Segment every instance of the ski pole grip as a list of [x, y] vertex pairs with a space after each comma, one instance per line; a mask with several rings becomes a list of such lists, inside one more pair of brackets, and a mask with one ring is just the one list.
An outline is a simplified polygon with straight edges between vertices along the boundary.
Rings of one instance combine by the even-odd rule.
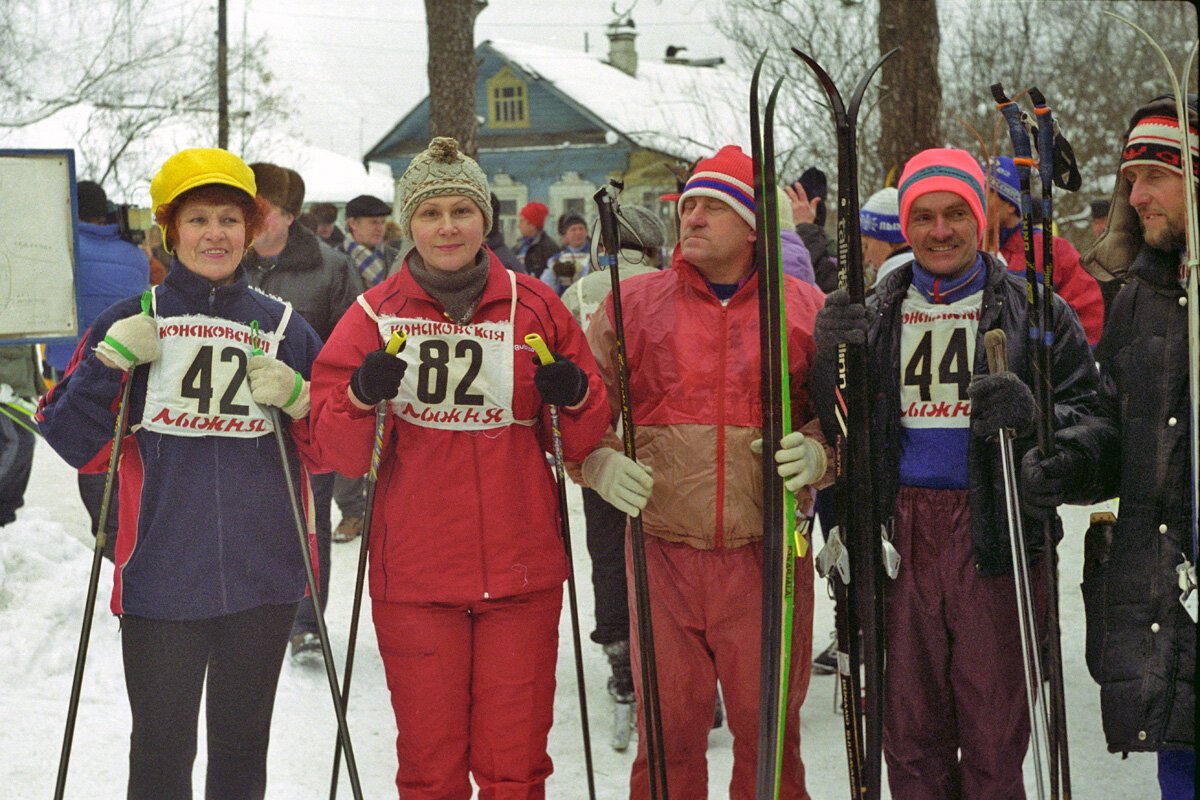
[[984, 333], [984, 345], [990, 373], [994, 374], [1007, 371], [1006, 334], [1002, 329], [993, 329]]
[[391, 336], [385, 348], [385, 352], [390, 355], [397, 355], [403, 349], [407, 338], [405, 334], [397, 330], [392, 332]]
[[552, 354], [539, 334], [532, 333], [525, 336], [525, 342], [533, 349], [541, 364], [545, 365], [552, 363], [554, 359]]

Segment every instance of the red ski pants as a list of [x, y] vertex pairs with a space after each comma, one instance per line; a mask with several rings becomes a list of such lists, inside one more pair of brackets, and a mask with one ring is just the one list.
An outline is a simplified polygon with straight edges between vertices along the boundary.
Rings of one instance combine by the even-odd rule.
[[[708, 797], [707, 746], [715, 708], [716, 685], [719, 679], [733, 745], [734, 762], [729, 795], [732, 800], [754, 799], [757, 761], [762, 580], [762, 548], [760, 542], [733, 549], [702, 550], [649, 535], [644, 538], [659, 695], [670, 800], [704, 800]], [[799, 711], [806, 694], [811, 673], [813, 602], [813, 569], [811, 553], [796, 562], [792, 643], [780, 792], [780, 800], [808, 800], [800, 752]], [[648, 766], [631, 544], [627, 535], [627, 552], [633, 676], [638, 699], [638, 749], [631, 776], [631, 800], [645, 800], [649, 797]]]
[[[1013, 575], [983, 577], [976, 572], [966, 491], [901, 487], [895, 509], [894, 543], [901, 556], [899, 575], [886, 589], [887, 652], [884, 701], [884, 744], [889, 787], [894, 800], [1024, 800], [1022, 768], [1030, 733]], [[1040, 621], [1045, 604], [1044, 574], [1040, 563], [1030, 564], [1035, 610]]]
[[545, 781], [553, 769], [546, 747], [552, 721], [559, 622], [563, 589], [559, 588], [499, 599], [483, 600], [465, 606], [373, 601], [373, 616], [397, 725], [398, 771], [396, 781], [401, 800], [467, 800], [473, 796], [469, 775], [479, 787], [478, 800], [543, 800]]

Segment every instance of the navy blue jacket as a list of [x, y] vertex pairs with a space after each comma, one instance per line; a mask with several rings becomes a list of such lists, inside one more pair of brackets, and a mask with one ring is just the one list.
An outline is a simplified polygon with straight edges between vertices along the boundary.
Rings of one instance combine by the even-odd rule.
[[[76, 291], [79, 315], [78, 326], [82, 336], [101, 312], [119, 300], [141, 292], [149, 285], [149, 265], [146, 255], [136, 246], [120, 238], [117, 224], [99, 225], [81, 222], [79, 226], [79, 248], [76, 267]], [[60, 373], [65, 371], [79, 339], [72, 343], [47, 344], [44, 359]]]
[[[183, 437], [147, 431], [139, 427], [146, 396], [147, 366], [134, 369], [126, 442], [120, 461], [120, 525], [112, 606], [114, 613], [173, 620], [205, 619], [265, 605], [297, 602], [305, 593], [303, 565], [278, 450], [272, 433], [250, 439], [213, 436]], [[118, 302], [102, 313], [81, 343], [65, 376], [42, 400], [37, 422], [48, 443], [72, 466], [81, 467], [101, 452], [112, 438], [124, 372], [103, 365], [93, 351], [113, 322], [140, 312], [138, 296]], [[283, 318], [284, 304], [250, 288], [240, 266], [231, 285], [215, 286], [176, 263], [156, 292], [158, 317], [197, 314], [247, 323], [257, 321], [262, 331], [274, 331]], [[276, 356], [307, 378], [322, 342], [299, 314], [292, 313]], [[299, 498], [307, 498], [307, 481], [297, 457], [297, 449], [311, 461], [306, 419], [290, 422], [289, 462]]]

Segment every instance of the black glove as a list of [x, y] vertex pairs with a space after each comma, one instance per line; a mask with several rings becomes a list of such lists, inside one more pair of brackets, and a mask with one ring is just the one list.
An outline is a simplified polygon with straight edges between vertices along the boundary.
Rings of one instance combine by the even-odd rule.
[[1066, 482], [1072, 477], [1075, 465], [1075, 457], [1072, 451], [1061, 449], [1043, 460], [1036, 446], [1027, 451], [1021, 461], [1019, 476], [1019, 485], [1022, 507], [1026, 514], [1041, 519], [1052, 517], [1056, 508], [1064, 503]]
[[972, 404], [971, 415], [971, 431], [974, 436], [994, 437], [1002, 427], [1012, 430], [1015, 436], [1025, 435], [1034, 425], [1036, 413], [1034, 399], [1029, 388], [1013, 372], [1001, 372], [974, 378], [968, 387], [968, 394]]
[[838, 346], [844, 344], [863, 344], [866, 340], [868, 325], [865, 305], [851, 302], [848, 292], [842, 288], [827, 295], [823, 308], [816, 315], [813, 335], [815, 346], [819, 356], [826, 358], [835, 356]]
[[372, 406], [384, 400], [390, 400], [397, 395], [407, 366], [406, 362], [395, 355], [389, 354], [383, 348], [367, 354], [362, 363], [353, 374], [350, 383], [350, 387], [355, 396], [362, 404]]
[[534, 376], [535, 384], [545, 404], [559, 406], [572, 406], [582, 401], [586, 395], [588, 387], [588, 376], [583, 370], [570, 360], [560, 354], [552, 353], [554, 361], [548, 364], [541, 364], [536, 355], [533, 360], [536, 365]]

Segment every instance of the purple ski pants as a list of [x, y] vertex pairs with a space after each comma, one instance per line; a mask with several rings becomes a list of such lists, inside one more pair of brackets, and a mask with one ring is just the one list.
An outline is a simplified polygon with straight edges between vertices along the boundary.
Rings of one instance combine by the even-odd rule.
[[[886, 588], [887, 654], [884, 703], [884, 747], [890, 791], [895, 800], [1024, 800], [1022, 768], [1030, 733], [1013, 575], [985, 577], [976, 573], [966, 490], [939, 490], [901, 486], [896, 505], [894, 541], [902, 559], [898, 578]], [[1037, 620], [1044, 619], [1045, 585], [1041, 563], [1030, 564]]]

